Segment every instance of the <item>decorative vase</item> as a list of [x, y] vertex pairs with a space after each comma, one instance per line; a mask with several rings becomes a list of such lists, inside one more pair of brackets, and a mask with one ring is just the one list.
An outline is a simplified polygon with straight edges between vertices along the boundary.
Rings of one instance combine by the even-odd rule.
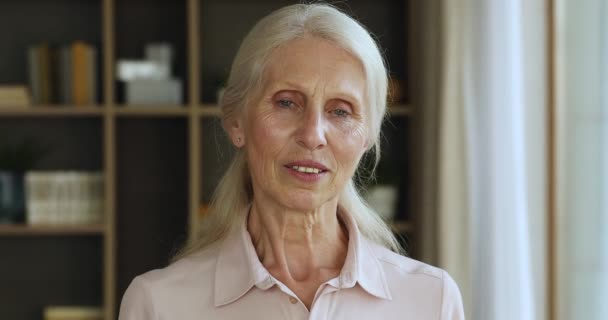
[[365, 198], [368, 203], [378, 214], [382, 219], [386, 221], [390, 221], [394, 219], [397, 199], [398, 190], [396, 186], [390, 185], [375, 185], [369, 188], [366, 194]]
[[5, 223], [20, 223], [25, 221], [25, 208], [24, 185], [24, 174], [10, 171], [0, 171], [0, 224]]

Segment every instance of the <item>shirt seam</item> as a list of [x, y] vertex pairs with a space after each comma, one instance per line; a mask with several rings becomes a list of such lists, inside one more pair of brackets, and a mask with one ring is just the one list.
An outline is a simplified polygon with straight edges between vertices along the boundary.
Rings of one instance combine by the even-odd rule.
[[444, 308], [445, 298], [445, 291], [446, 285], [445, 283], [446, 279], [446, 275], [444, 270], [442, 273], [442, 288], [441, 301], [441, 305], [439, 317], [439, 320], [443, 319]]
[[159, 318], [155, 308], [155, 304], [152, 298], [151, 291], [151, 285], [146, 282], [148, 280], [143, 277], [139, 277], [139, 281], [138, 281], [143, 290], [143, 293], [145, 301], [149, 302], [150, 306], [150, 309], [152, 313], [153, 318], [158, 320]]
[[[422, 271], [406, 271], [404, 270], [406, 273], [414, 275], [424, 275], [437, 279], [442, 280], [444, 276], [430, 274], [426, 272]], [[401, 265], [393, 263], [378, 256], [377, 260], [388, 264], [402, 270], [405, 268], [401, 266]]]

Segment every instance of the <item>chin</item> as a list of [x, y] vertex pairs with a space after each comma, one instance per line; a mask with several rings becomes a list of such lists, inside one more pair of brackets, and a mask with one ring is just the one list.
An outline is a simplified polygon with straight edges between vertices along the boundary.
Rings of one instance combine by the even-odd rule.
[[282, 205], [292, 210], [299, 211], [310, 211], [318, 209], [325, 204], [331, 201], [332, 198], [327, 198], [327, 195], [324, 196], [318, 192], [304, 191], [295, 191], [297, 192], [292, 192], [285, 196], [281, 197], [282, 201]]

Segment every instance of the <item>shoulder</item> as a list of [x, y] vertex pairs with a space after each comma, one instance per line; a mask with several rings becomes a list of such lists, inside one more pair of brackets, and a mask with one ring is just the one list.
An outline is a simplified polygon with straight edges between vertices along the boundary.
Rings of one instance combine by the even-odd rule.
[[156, 286], [160, 286], [166, 288], [179, 288], [187, 284], [191, 284], [200, 280], [202, 275], [211, 275], [215, 269], [215, 265], [217, 258], [218, 251], [217, 247], [212, 247], [192, 254], [177, 261], [164, 268], [153, 270], [138, 276], [141, 280]]
[[382, 246], [369, 243], [385, 275], [388, 285], [394, 300], [398, 297], [412, 297], [413, 294], [422, 303], [428, 303], [437, 307], [437, 310], [441, 310], [441, 319], [464, 319], [464, 315], [461, 295], [458, 286], [452, 277], [444, 270], [411, 258], [400, 255]]
[[217, 248], [209, 248], [181, 259], [164, 268], [150, 271], [133, 278], [122, 299], [119, 316], [119, 320], [159, 319], [161, 314], [165, 314], [174, 309], [180, 308], [182, 304], [192, 303], [192, 299], [196, 298], [199, 304], [206, 300], [212, 302], [212, 286], [218, 250]]
[[405, 276], [410, 275], [419, 275], [429, 279], [429, 281], [435, 281], [440, 280], [444, 277], [445, 271], [441, 269], [422, 262], [396, 253], [382, 246], [369, 242], [368, 243], [384, 270], [389, 270]]

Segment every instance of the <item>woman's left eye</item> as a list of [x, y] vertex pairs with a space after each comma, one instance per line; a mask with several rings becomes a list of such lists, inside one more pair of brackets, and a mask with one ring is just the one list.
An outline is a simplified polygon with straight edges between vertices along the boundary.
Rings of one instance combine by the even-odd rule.
[[345, 117], [349, 115], [349, 112], [345, 111], [347, 110], [339, 109], [335, 109], [331, 111], [333, 114], [339, 117]]

